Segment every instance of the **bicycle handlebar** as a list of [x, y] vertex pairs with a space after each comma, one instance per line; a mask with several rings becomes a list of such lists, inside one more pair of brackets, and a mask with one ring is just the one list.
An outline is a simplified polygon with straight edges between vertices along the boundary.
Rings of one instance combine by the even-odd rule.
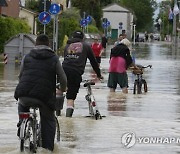
[[138, 65], [139, 64], [135, 65], [141, 69], [147, 68], [149, 68], [147, 67], [152, 68], [152, 65], [148, 65], [146, 66]]

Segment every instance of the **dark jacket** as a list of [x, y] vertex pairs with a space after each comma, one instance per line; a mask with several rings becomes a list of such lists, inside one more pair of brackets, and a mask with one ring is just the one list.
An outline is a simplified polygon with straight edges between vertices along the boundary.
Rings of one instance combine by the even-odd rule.
[[111, 49], [110, 58], [113, 57], [118, 57], [119, 56], [125, 59], [126, 61], [127, 69], [132, 63], [132, 57], [131, 57], [129, 48], [125, 45], [121, 43], [117, 45]]
[[64, 60], [62, 64], [63, 68], [68, 68], [74, 70], [81, 75], [85, 72], [84, 71], [86, 64], [87, 58], [89, 59], [92, 66], [98, 77], [101, 77], [101, 75], [99, 67], [92, 50], [90, 46], [85, 42], [82, 41], [82, 39], [77, 38], [73, 38], [69, 40], [68, 41], [64, 51]]
[[[14, 96], [17, 101], [19, 97], [30, 97], [35, 98], [40, 100], [51, 108], [54, 109], [54, 105], [56, 93], [56, 74], [57, 76], [56, 66], [60, 64], [58, 56], [48, 47], [46, 46], [37, 46], [37, 47], [31, 50], [30, 53], [25, 56], [23, 60], [21, 72], [20, 71], [19, 83], [16, 88]], [[60, 76], [63, 89], [67, 88], [66, 87], [66, 77], [64, 72], [61, 72]]]

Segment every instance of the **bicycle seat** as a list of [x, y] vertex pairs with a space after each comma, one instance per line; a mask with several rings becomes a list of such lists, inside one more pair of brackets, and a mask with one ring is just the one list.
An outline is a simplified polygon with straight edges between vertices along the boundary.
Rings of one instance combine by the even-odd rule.
[[84, 86], [85, 87], [86, 87], [90, 85], [95, 85], [95, 82], [91, 81], [89, 81], [85, 83]]

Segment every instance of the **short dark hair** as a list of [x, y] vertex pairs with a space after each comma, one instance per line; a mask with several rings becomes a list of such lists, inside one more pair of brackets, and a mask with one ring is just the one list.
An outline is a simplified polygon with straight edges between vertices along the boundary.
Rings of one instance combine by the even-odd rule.
[[84, 37], [84, 33], [82, 31], [78, 30], [72, 33], [72, 35], [73, 38], [78, 38], [83, 39]]
[[48, 36], [44, 34], [40, 34], [36, 39], [36, 45], [45, 45], [49, 46], [49, 40]]

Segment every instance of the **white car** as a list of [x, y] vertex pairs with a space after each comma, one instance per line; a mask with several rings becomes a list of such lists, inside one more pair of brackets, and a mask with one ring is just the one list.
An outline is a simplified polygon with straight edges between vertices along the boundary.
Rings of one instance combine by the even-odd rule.
[[160, 34], [159, 33], [155, 33], [154, 35], [153, 33], [153, 39], [159, 41], [160, 41]]

